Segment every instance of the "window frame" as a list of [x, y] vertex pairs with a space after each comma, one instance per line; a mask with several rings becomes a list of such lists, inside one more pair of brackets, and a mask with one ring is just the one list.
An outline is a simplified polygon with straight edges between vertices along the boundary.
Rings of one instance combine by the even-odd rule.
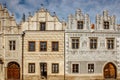
[[77, 21], [77, 29], [83, 29], [84, 25], [83, 23], [85, 22], [82, 21]]
[[[59, 51], [59, 41], [52, 41], [51, 44], [51, 48], [53, 52], [55, 51]], [[53, 43], [57, 43], [57, 50], [53, 50]]]
[[[96, 37], [89, 37], [89, 46], [91, 50], [97, 49], [98, 47], [98, 38]], [[93, 42], [91, 44], [91, 40], [92, 38]], [[96, 39], [96, 43], [95, 41]], [[93, 48], [93, 46], [94, 46], [94, 47]], [[96, 47], [95, 48], [95, 46], [96, 46]]]
[[105, 29], [109, 29], [110, 28], [110, 24], [109, 21], [103, 21], [104, 30]]
[[[45, 31], [46, 29], [46, 22], [40, 22], [40, 29], [38, 30], [42, 31]], [[43, 28], [42, 24], [43, 25], [44, 23], [44, 30]]]
[[59, 73], [59, 63], [52, 63], [52, 71], [51, 69], [52, 73]]
[[35, 63], [28, 63], [28, 73], [35, 73]]
[[[71, 68], [71, 72], [74, 73], [79, 73], [80, 71], [78, 70], [80, 70], [79, 66], [80, 68], [80, 64], [78, 63], [72, 63]], [[75, 70], [73, 65], [78, 65], [77, 69], [75, 66]]]
[[15, 51], [16, 49], [16, 40], [9, 40], [9, 50], [11, 51]]
[[[106, 46], [108, 50], [112, 50], [115, 49], [115, 38], [106, 38], [106, 44], [107, 46]], [[110, 42], [109, 44], [111, 45], [112, 43], [112, 47], [110, 48], [108, 47], [108, 40], [111, 40], [109, 41], [113, 40], [113, 43]]]
[[[36, 50], [36, 42], [34, 41], [28, 41], [28, 51], [31, 52], [35, 52]], [[34, 42], [34, 50], [30, 50], [30, 42]]]
[[[47, 50], [47, 41], [40, 41], [39, 44], [40, 48], [39, 46], [39, 51], [44, 52], [48, 51]], [[41, 44], [42, 42], [46, 42], [46, 50], [41, 50]]]
[[87, 67], [88, 65], [87, 69], [88, 67], [88, 73], [94, 73], [95, 69], [95, 64], [93, 63], [88, 63]]
[[[75, 38], [71, 38], [71, 48], [74, 49], [79, 49], [80, 47], [80, 38], [76, 37]], [[76, 40], [78, 39], [78, 43], [77, 41], [73, 42], [73, 39], [77, 39]], [[78, 44], [78, 48], [77, 46]]]

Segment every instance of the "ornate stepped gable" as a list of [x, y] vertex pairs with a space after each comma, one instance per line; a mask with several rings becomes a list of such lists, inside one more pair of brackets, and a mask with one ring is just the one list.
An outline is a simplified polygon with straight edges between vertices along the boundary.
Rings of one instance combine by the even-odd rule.
[[2, 6], [0, 3], [0, 32], [6, 34], [18, 34], [19, 32], [19, 27], [18, 27], [14, 17], [14, 14], [10, 15], [7, 8]]
[[[96, 30], [109, 30], [116, 31], [117, 29], [116, 20], [116, 16], [114, 15], [111, 16], [109, 15], [107, 10], [105, 10], [104, 9], [103, 14], [102, 16], [98, 14], [97, 13], [96, 20]], [[104, 27], [107, 26], [108, 25], [108, 27]]]
[[54, 13], [53, 17], [50, 13], [50, 12], [42, 7], [40, 10], [36, 11], [36, 12], [32, 17], [30, 14], [26, 21], [21, 23], [21, 25], [22, 31], [29, 30], [40, 30], [40, 23], [44, 22], [43, 23], [45, 22], [46, 26], [46, 30], [64, 30], [65, 28], [66, 23], [62, 21], [62, 22], [59, 20], [55, 13]]
[[[90, 26], [91, 22], [90, 24], [90, 19], [88, 14], [83, 14], [81, 10], [79, 9], [77, 9], [75, 15], [73, 16], [74, 15], [69, 15], [68, 18], [68, 24], [67, 29], [70, 30], [78, 30], [76, 29], [83, 30], [87, 30], [91, 29]], [[83, 24], [83, 27], [79, 28], [77, 27], [79, 22], [79, 24]]]

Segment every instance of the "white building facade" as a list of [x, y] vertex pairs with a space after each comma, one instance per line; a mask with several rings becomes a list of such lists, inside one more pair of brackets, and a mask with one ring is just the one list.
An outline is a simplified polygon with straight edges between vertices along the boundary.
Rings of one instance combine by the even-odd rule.
[[103, 15], [97, 15], [96, 18], [96, 22], [95, 24], [91, 24], [90, 19], [88, 14], [83, 14], [79, 8], [74, 15], [69, 15], [68, 17], [68, 21], [67, 28], [65, 31], [65, 69], [66, 79], [69, 80], [73, 80], [96, 79], [118, 79], [120, 76], [119, 77], [120, 69], [119, 63], [120, 61], [120, 54], [119, 50], [120, 32], [116, 29], [118, 28], [116, 24], [116, 18], [114, 15], [112, 16], [109, 15], [107, 10], [103, 11]]
[[22, 79], [22, 44], [21, 39], [20, 28], [17, 24], [14, 17], [14, 14], [11, 14], [10, 16], [10, 14], [6, 7], [3, 7], [0, 3], [0, 80], [18, 79]]

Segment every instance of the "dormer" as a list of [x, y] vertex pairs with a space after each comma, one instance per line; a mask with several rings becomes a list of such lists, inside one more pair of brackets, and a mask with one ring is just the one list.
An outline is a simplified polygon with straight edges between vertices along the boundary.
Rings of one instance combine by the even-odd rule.
[[67, 29], [74, 30], [80, 30], [80, 31], [84, 30], [88, 30], [89, 28], [90, 23], [90, 19], [88, 14], [83, 14], [81, 10], [79, 9], [77, 9], [75, 15], [69, 15], [68, 18], [68, 25]]
[[104, 9], [103, 14], [102, 16], [98, 14], [97, 13], [96, 20], [96, 24], [97, 30], [106, 30], [104, 31], [108, 30], [106, 31], [111, 30], [116, 30], [117, 27], [116, 26], [115, 15], [111, 16], [109, 15], [107, 10], [105, 10]]

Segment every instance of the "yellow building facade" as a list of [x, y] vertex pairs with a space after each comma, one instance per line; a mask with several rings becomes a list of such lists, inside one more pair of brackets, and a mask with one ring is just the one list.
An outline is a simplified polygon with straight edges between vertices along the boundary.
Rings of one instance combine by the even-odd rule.
[[64, 32], [65, 24], [64, 22], [60, 22], [56, 15], [51, 16], [49, 12], [43, 8], [42, 8], [36, 12], [34, 16], [29, 16], [28, 20], [22, 23], [21, 24], [21, 29], [24, 33], [23, 40], [24, 43], [23, 44], [23, 79], [26, 80], [60, 80], [64, 80]]

